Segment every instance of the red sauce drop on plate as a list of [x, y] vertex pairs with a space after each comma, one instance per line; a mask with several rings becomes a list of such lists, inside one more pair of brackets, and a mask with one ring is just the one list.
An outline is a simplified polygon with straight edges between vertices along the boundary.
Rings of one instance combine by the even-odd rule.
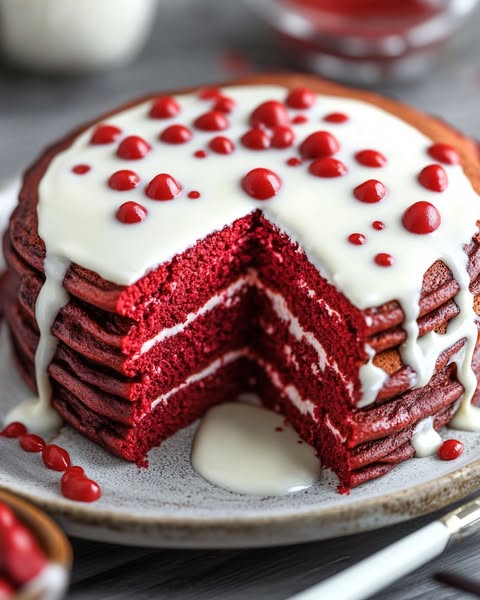
[[454, 439], [448, 439], [442, 443], [437, 452], [438, 455], [441, 460], [449, 461], [457, 458], [463, 453], [464, 445], [461, 441]]

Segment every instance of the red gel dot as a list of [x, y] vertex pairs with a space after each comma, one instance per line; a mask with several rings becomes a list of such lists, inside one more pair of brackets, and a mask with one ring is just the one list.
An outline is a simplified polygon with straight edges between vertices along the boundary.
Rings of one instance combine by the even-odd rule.
[[444, 191], [448, 186], [448, 178], [445, 169], [440, 165], [432, 164], [423, 168], [418, 177], [420, 184], [431, 191], [440, 192]]
[[455, 165], [460, 163], [460, 156], [457, 150], [451, 146], [446, 144], [438, 143], [430, 146], [427, 150], [428, 154], [435, 160], [442, 163], [451, 165]]
[[304, 124], [304, 123], [308, 122], [308, 117], [305, 115], [297, 115], [292, 119], [292, 123], [296, 125]]
[[347, 122], [349, 119], [348, 115], [344, 113], [338, 112], [334, 112], [328, 114], [324, 116], [323, 120], [327, 122], [332, 123], [341, 124]]
[[286, 163], [287, 165], [293, 167], [299, 166], [302, 162], [301, 159], [300, 159], [296, 157], [292, 157], [288, 159], [287, 158]]
[[98, 126], [93, 133], [90, 140], [90, 144], [97, 145], [101, 145], [108, 144], [112, 143], [118, 139], [122, 132], [122, 129], [112, 125], [104, 124]]
[[119, 158], [130, 160], [138, 160], [145, 157], [151, 149], [151, 146], [142, 138], [138, 136], [127, 136], [119, 145], [116, 153]]
[[318, 177], [328, 178], [332, 178], [341, 176], [347, 173], [347, 168], [344, 163], [334, 158], [330, 157], [324, 157], [316, 160], [310, 164], [309, 168], [309, 172], [314, 175]]
[[233, 152], [235, 148], [233, 141], [226, 137], [218, 136], [214, 138], [209, 142], [209, 148], [214, 152], [220, 154], [229, 154]]
[[278, 126], [273, 129], [271, 143], [272, 147], [277, 148], [286, 148], [292, 145], [295, 139], [295, 135], [293, 131], [290, 127], [286, 126]]
[[374, 257], [374, 261], [378, 266], [385, 267], [389, 267], [393, 265], [394, 261], [393, 256], [387, 253], [379, 253]]
[[286, 103], [289, 107], [297, 109], [306, 109], [310, 108], [315, 104], [316, 100], [316, 96], [313, 91], [306, 87], [299, 87], [291, 90], [287, 96]]
[[214, 105], [213, 110], [228, 114], [232, 112], [236, 106], [236, 102], [232, 98], [225, 96], [219, 98]]
[[52, 444], [50, 445], [45, 445], [42, 451], [42, 456], [44, 464], [51, 470], [60, 471], [64, 471], [71, 466], [71, 461], [68, 452], [64, 449], [56, 445]]
[[245, 192], [255, 199], [260, 200], [266, 200], [272, 198], [279, 190], [281, 186], [281, 180], [279, 176], [271, 170], [264, 168], [256, 168], [247, 173], [242, 181], [242, 186]]
[[250, 125], [255, 126], [262, 125], [268, 128], [272, 128], [283, 125], [289, 125], [289, 117], [285, 105], [277, 101], [272, 100], [260, 104], [252, 113], [250, 117]]
[[258, 127], [254, 127], [241, 136], [241, 141], [242, 145], [252, 150], [263, 150], [269, 148], [271, 141], [269, 135], [262, 129]]
[[72, 500], [84, 502], [92, 502], [98, 500], [101, 496], [101, 488], [95, 481], [91, 480], [84, 476], [80, 477], [67, 478], [66, 481], [62, 476], [61, 485], [61, 491], [63, 496]]
[[162, 173], [155, 176], [150, 182], [146, 188], [145, 192], [148, 197], [154, 200], [165, 201], [171, 200], [179, 196], [182, 190], [181, 186], [170, 174]]
[[132, 201], [128, 201], [121, 205], [116, 212], [116, 219], [120, 222], [124, 224], [134, 224], [143, 221], [146, 217], [148, 213], [147, 209], [141, 205], [137, 203]]
[[198, 150], [194, 152], [194, 156], [199, 159], [203, 159], [207, 157], [207, 152], [204, 150]]
[[308, 136], [302, 143], [299, 149], [300, 153], [303, 158], [320, 158], [334, 155], [334, 154], [340, 150], [340, 144], [336, 137], [327, 131], [318, 131]]
[[149, 113], [149, 117], [156, 119], [161, 119], [170, 118], [176, 116], [180, 111], [180, 107], [176, 100], [172, 97], [168, 96], [159, 97], [154, 101]]
[[193, 190], [195, 191], [190, 191], [188, 194], [188, 198], [193, 199], [199, 199], [201, 196], [200, 192]]
[[226, 129], [229, 125], [228, 120], [223, 112], [217, 111], [210, 111], [203, 114], [196, 118], [194, 122], [194, 126], [198, 129], [206, 131], [220, 131]]
[[370, 149], [366, 149], [356, 153], [355, 156], [356, 161], [364, 166], [373, 168], [377, 168], [382, 167], [387, 163], [387, 159], [383, 154], [378, 151]]
[[112, 174], [109, 179], [108, 182], [109, 187], [115, 190], [120, 191], [125, 191], [133, 189], [139, 185], [140, 179], [137, 173], [133, 171], [129, 170], [119, 170]]
[[439, 448], [437, 452], [440, 459], [446, 461], [453, 460], [459, 457], [463, 453], [464, 445], [461, 441], [454, 439], [448, 439], [443, 442]]
[[33, 434], [26, 434], [20, 437], [19, 441], [21, 448], [27, 452], [37, 453], [42, 451], [46, 444], [44, 440], [40, 436]]
[[408, 208], [407, 208], [402, 217], [402, 224], [409, 232], [421, 235], [431, 233], [437, 229], [441, 223], [441, 216], [436, 207], [428, 202], [424, 201], [420, 201], [415, 203]]
[[385, 228], [385, 224], [381, 221], [375, 221], [371, 224], [374, 229], [379, 231], [384, 229]]
[[379, 181], [371, 179], [373, 180], [368, 180], [358, 186], [354, 190], [354, 196], [362, 202], [367, 203], [374, 203], [378, 202], [384, 198], [386, 194], [386, 189], [384, 185]]
[[79, 466], [71, 466], [67, 468], [62, 476], [61, 481], [63, 483], [75, 478], [81, 478], [85, 477], [85, 472], [83, 468]]
[[0, 433], [0, 436], [10, 438], [17, 438], [22, 436], [27, 433], [27, 429], [23, 423], [17, 422], [12, 422], [5, 427]]
[[178, 125], [172, 125], [163, 130], [159, 135], [159, 139], [163, 142], [170, 144], [180, 144], [188, 142], [192, 137], [192, 133], [190, 129], [185, 126], [176, 124]]
[[73, 172], [78, 175], [82, 175], [85, 174], [91, 170], [91, 169], [90, 165], [84, 164], [79, 164], [72, 167], [72, 172]]
[[366, 236], [360, 233], [352, 233], [347, 238], [350, 243], [356, 245], [363, 245], [366, 241]]
[[222, 94], [221, 90], [217, 87], [204, 87], [199, 90], [197, 95], [200, 99], [205, 100], [209, 100], [216, 99], [222, 96]]

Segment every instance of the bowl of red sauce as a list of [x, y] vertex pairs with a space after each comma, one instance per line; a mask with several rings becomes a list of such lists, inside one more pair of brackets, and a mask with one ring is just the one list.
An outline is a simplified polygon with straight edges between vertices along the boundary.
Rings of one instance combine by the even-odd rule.
[[382, 81], [411, 79], [423, 75], [438, 56], [445, 43], [461, 26], [477, 4], [477, 0], [246, 0], [250, 7], [278, 33], [287, 50], [308, 69], [334, 79], [343, 80], [359, 84], [373, 85]]

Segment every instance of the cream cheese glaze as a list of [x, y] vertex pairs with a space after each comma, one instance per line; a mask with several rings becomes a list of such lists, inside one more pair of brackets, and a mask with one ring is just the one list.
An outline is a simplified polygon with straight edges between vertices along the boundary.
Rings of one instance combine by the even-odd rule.
[[[301, 111], [289, 109], [291, 117], [301, 112], [307, 119], [293, 126], [296, 139], [293, 147], [254, 151], [244, 148], [239, 140], [248, 129], [248, 119], [253, 110], [264, 100], [284, 101], [288, 90], [279, 86], [241, 86], [222, 89], [235, 103], [235, 109], [227, 116], [228, 126], [223, 132], [198, 130], [193, 124], [196, 118], [211, 109], [211, 104], [192, 93], [175, 97], [181, 111], [171, 119], [150, 119], [151, 100], [113, 115], [107, 122], [121, 129], [120, 141], [131, 135], [141, 136], [152, 148], [141, 160], [123, 160], [116, 155], [117, 144], [90, 144], [94, 127], [82, 133], [69, 148], [55, 156], [40, 184], [38, 209], [39, 233], [45, 243], [47, 281], [56, 309], [37, 313], [41, 331], [49, 331], [55, 311], [61, 306], [62, 273], [53, 274], [50, 264], [74, 262], [117, 284], [130, 284], [208, 234], [257, 209], [300, 245], [322, 274], [361, 310], [397, 299], [406, 315], [404, 327], [409, 334], [401, 349], [403, 360], [417, 373], [415, 385], [420, 386], [431, 377], [436, 357], [449, 345], [463, 336], [467, 340], [458, 371], [465, 392], [458, 422], [464, 428], [480, 428], [478, 413], [469, 404], [477, 382], [470, 367], [477, 334], [463, 247], [473, 236], [480, 213], [480, 200], [459, 165], [444, 165], [449, 185], [440, 193], [427, 189], [417, 181], [421, 171], [434, 160], [426, 153], [431, 141], [419, 131], [393, 115], [362, 101], [318, 95], [313, 107]], [[456, 298], [462, 312], [451, 321], [446, 335], [429, 334], [419, 341], [416, 321], [423, 273], [439, 258], [448, 265], [462, 288]], [[322, 129], [331, 132], [341, 144], [335, 156], [348, 170], [342, 177], [316, 177], [308, 172], [308, 162], [295, 166], [286, 166], [299, 144], [309, 135]], [[402, 226], [402, 215], [412, 204], [426, 200], [439, 210], [441, 225], [428, 235], [415, 235]], [[260, 167], [269, 169], [280, 177], [281, 185], [274, 197], [264, 201], [255, 200], [242, 190], [242, 180], [250, 170]], [[145, 187], [158, 173], [169, 173], [183, 189], [172, 202], [153, 201], [145, 195]], [[370, 361], [362, 369], [363, 396], [360, 406], [372, 402], [386, 375]], [[126, 226], [115, 219], [116, 210], [125, 200], [137, 202], [149, 211], [143, 222]], [[383, 199], [374, 203], [359, 202], [352, 192], [358, 185], [373, 178], [380, 180], [387, 192]], [[111, 175], [121, 169], [133, 169], [140, 179], [138, 187], [122, 193], [106, 185]], [[189, 127], [193, 136], [183, 144], [166, 144], [158, 139], [162, 130], [173, 123]], [[386, 164], [376, 170], [358, 163], [354, 154], [369, 147], [377, 150], [387, 158]], [[209, 152], [208, 142], [217, 135], [227, 136], [236, 145], [231, 155]], [[55, 340], [37, 361], [37, 372], [43, 371], [55, 345]], [[323, 121], [328, 113], [345, 113], [349, 119], [341, 124]], [[393, 256], [393, 264], [387, 268], [374, 262], [375, 257], [383, 253]], [[347, 240], [353, 232], [365, 235], [365, 243], [358, 245]], [[71, 170], [79, 164], [91, 167], [81, 175]], [[386, 226], [381, 230], [372, 228], [372, 221], [380, 221]], [[187, 196], [193, 189], [201, 194], [195, 201]], [[207, 151], [203, 160], [193, 154], [198, 150]], [[48, 400], [42, 399], [42, 411], [47, 409]], [[20, 418], [21, 406], [15, 416]]]

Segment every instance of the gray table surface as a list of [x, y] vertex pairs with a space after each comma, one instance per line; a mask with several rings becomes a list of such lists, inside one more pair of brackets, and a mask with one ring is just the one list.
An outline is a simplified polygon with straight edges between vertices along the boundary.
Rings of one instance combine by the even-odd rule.
[[[176, 0], [162, 2], [154, 33], [144, 52], [135, 64], [117, 71], [82, 78], [50, 77], [18, 72], [0, 63], [0, 180], [24, 169], [44, 145], [76, 124], [127, 99], [145, 92], [227, 79], [235, 74], [229, 56], [233, 53], [244, 57], [251, 68], [260, 71], [296, 68], [293, 60], [279, 46], [267, 28], [250, 14], [242, 3], [217, 0]], [[410, 532], [432, 517], [427, 517], [382, 530], [333, 540], [294, 546], [235, 551], [157, 550], [110, 545], [72, 539], [76, 559], [68, 598], [73, 600], [103, 598], [167, 598], [171, 600], [258, 599], [279, 600], [338, 571]], [[398, 98], [445, 119], [480, 140], [480, 15], [478, 11], [444, 53], [438, 67], [430, 72], [428, 77], [414, 84], [378, 87], [380, 91]], [[480, 579], [477, 551], [480, 540], [480, 531], [446, 552], [443, 556], [400, 581], [375, 597], [408, 600], [419, 598], [442, 600], [474, 597], [435, 581], [434, 574], [440, 571], [452, 571]]]

